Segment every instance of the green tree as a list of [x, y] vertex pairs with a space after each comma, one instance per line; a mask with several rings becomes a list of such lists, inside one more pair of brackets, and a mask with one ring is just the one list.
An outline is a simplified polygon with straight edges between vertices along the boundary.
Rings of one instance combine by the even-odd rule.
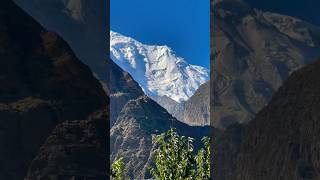
[[210, 179], [210, 138], [207, 137], [201, 138], [204, 145], [204, 149], [200, 149], [195, 157], [196, 165], [197, 168], [196, 173], [196, 180]]
[[123, 159], [124, 158], [121, 158], [117, 160], [112, 163], [111, 170], [111, 179], [116, 180], [125, 180], [125, 165]]
[[158, 146], [155, 157], [155, 167], [149, 169], [151, 174], [155, 179], [164, 180], [206, 180], [210, 178], [210, 139], [206, 137], [202, 139], [204, 144], [204, 148], [200, 149], [195, 155], [194, 150], [193, 139], [189, 137], [181, 136], [178, 135], [175, 129], [171, 129], [167, 132], [162, 134], [155, 137], [154, 139]]

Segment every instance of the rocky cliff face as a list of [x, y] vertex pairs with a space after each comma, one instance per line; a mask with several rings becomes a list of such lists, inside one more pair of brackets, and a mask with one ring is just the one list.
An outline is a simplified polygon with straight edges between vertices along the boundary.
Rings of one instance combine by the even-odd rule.
[[110, 80], [109, 78], [110, 96], [110, 108], [111, 106], [110, 115], [110, 127], [112, 127], [116, 121], [117, 118], [120, 112], [126, 103], [131, 100], [135, 99], [143, 95], [145, 95], [144, 94], [138, 83], [134, 81], [130, 74], [124, 71], [119, 67], [111, 60], [109, 60]]
[[[124, 107], [119, 115], [117, 121], [110, 131], [111, 160], [123, 157], [126, 163], [126, 167], [128, 171], [128, 175], [139, 179], [148, 177], [146, 171], [153, 158], [154, 148], [154, 144], [152, 141], [153, 136], [167, 131], [172, 127], [177, 129], [180, 134], [196, 138], [198, 142], [204, 136], [209, 136], [210, 132], [210, 127], [192, 127], [180, 122], [171, 116], [165, 109], [149, 98], [145, 96], [142, 96], [134, 100], [129, 101]], [[198, 148], [201, 145], [197, 144]]]
[[189, 125], [198, 126], [206, 126], [210, 125], [210, 83], [206, 83], [202, 85], [199, 88], [191, 98], [186, 101], [174, 106], [173, 116], [180, 120], [181, 121]]
[[[109, 101], [98, 80], [94, 78], [89, 68], [78, 60], [68, 45], [56, 34], [45, 30], [39, 24], [26, 14], [10, 0], [2, 0], [0, 4], [0, 81], [1, 85], [0, 90], [0, 124], [1, 122], [0, 135], [0, 179], [17, 180], [23, 179], [26, 175], [31, 162], [37, 155], [40, 147], [56, 126], [66, 121], [83, 120], [88, 119], [88, 116], [98, 110], [107, 108]], [[102, 151], [107, 152], [107, 147], [104, 145], [107, 139], [91, 137], [102, 144], [101, 145], [93, 144], [91, 149], [84, 153], [83, 157], [91, 155]], [[73, 175], [86, 177], [85, 174], [93, 178], [98, 177], [98, 174], [89, 170], [84, 174], [78, 169], [74, 169]], [[51, 175], [58, 175], [63, 176], [70, 173], [59, 172], [59, 173], [53, 171]], [[81, 167], [84, 162], [76, 161], [71, 169], [76, 166]], [[60, 164], [51, 162], [50, 167], [58, 167]], [[57, 144], [64, 145], [64, 141], [56, 140]], [[83, 148], [78, 146], [76, 151], [81, 151]], [[100, 169], [100, 174], [107, 172]], [[49, 164], [42, 164], [43, 168]], [[45, 176], [46, 180], [51, 177]], [[106, 126], [102, 126], [106, 130]], [[52, 153], [60, 153], [56, 151]]]
[[213, 103], [211, 115], [211, 124], [218, 128], [223, 129], [236, 122], [243, 123], [249, 122], [254, 116], [258, 112], [268, 103], [272, 96], [292, 72], [312, 62], [320, 56], [320, 29], [306, 22], [292, 17], [268, 12], [264, 12], [254, 9], [244, 2], [240, 0], [221, 0], [223, 1], [212, 2], [212, 31], [211, 35], [212, 39], [211, 46], [213, 47], [211, 53], [213, 69], [213, 84], [212, 91]]

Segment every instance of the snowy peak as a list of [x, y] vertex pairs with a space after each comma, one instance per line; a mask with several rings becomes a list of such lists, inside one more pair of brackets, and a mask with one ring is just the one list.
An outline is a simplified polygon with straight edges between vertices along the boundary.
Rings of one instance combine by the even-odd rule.
[[123, 69], [131, 74], [134, 79], [138, 82], [146, 94], [152, 98], [157, 99], [160, 97], [166, 96], [177, 102], [186, 101], [193, 95], [200, 85], [208, 81], [209, 79], [209, 71], [205, 68], [198, 66], [188, 64], [182, 57], [177, 56], [175, 52], [168, 46], [147, 45], [140, 43], [140, 42], [129, 37], [124, 36], [114, 31], [110, 31], [110, 49], [111, 59]]

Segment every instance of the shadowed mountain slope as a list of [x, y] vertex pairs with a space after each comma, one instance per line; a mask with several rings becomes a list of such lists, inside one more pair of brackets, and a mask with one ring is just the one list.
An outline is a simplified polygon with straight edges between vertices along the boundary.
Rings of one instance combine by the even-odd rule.
[[[66, 121], [83, 120], [88, 119], [88, 116], [98, 110], [107, 109], [109, 101], [107, 96], [98, 80], [94, 78], [89, 68], [78, 60], [67, 43], [54, 33], [48, 32], [10, 0], [1, 0], [0, 5], [0, 80], [1, 85], [0, 90], [0, 148], [0, 179], [13, 180], [22, 180], [26, 175], [31, 162], [37, 155], [40, 147], [56, 126]], [[74, 167], [96, 163], [91, 161], [83, 162], [72, 162], [73, 166], [64, 172], [52, 171], [42, 178], [52, 179], [51, 175], [60, 175], [64, 179], [71, 178], [78, 175], [82, 177], [97, 177], [102, 173], [107, 173], [105, 166], [101, 167], [100, 172], [96, 174], [92, 171], [83, 173]], [[92, 143], [92, 149], [82, 156], [103, 152], [107, 152], [106, 143], [107, 138], [94, 138], [100, 145]], [[58, 167], [60, 163], [53, 163], [49, 165]], [[82, 147], [75, 148], [80, 152]], [[103, 127], [106, 133], [106, 126], [102, 126]], [[63, 146], [63, 141], [58, 142]], [[107, 163], [106, 159], [100, 160]], [[42, 164], [43, 167], [48, 164]]]
[[106, 37], [107, 30], [109, 26], [108, 22], [107, 11], [108, 4], [107, 1], [95, 0], [27, 0], [14, 0], [16, 3], [48, 30], [55, 32], [68, 42], [78, 58], [92, 69], [91, 70], [103, 81], [107, 82], [106, 70], [107, 66], [106, 60], [109, 43]]
[[255, 180], [268, 180], [272, 179], [279, 180], [299, 180], [320, 179], [319, 175], [320, 169], [319, 164], [320, 160], [319, 156], [320, 148], [319, 144], [320, 134], [320, 115], [319, 111], [320, 105], [320, 98], [319, 94], [320, 90], [320, 60], [303, 68], [293, 73], [280, 89], [276, 92], [268, 105], [260, 111], [254, 119], [247, 125], [238, 125], [229, 127], [225, 132], [216, 132], [214, 156], [216, 157], [215, 163], [219, 165], [215, 173], [216, 179]]
[[265, 180], [270, 179], [293, 180], [320, 179], [320, 155], [320, 114], [319, 110], [320, 106], [320, 61], [319, 61], [293, 73], [290, 77], [273, 97], [269, 105], [259, 112], [253, 121], [244, 129], [240, 152], [237, 164], [237, 169], [235, 179], [240, 179], [253, 180], [258, 179]]

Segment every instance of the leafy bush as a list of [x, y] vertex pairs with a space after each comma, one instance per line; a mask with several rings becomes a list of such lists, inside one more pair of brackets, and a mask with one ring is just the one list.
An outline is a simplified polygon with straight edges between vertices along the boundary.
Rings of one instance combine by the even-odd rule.
[[200, 149], [195, 155], [194, 150], [193, 139], [189, 137], [181, 136], [178, 135], [175, 129], [171, 129], [167, 132], [162, 134], [155, 137], [155, 141], [158, 146], [155, 157], [155, 167], [149, 169], [151, 174], [152, 174], [153, 178], [161, 180], [205, 180], [210, 179], [210, 139], [207, 137], [205, 137], [201, 140], [204, 144], [204, 148]]
[[[202, 138], [202, 140], [204, 147], [196, 152], [194, 152], [193, 138], [178, 135], [175, 129], [171, 129], [165, 133], [156, 136], [154, 139], [157, 144], [157, 148], [155, 158], [154, 167], [149, 167], [149, 170], [154, 179], [159, 180], [210, 180], [210, 138], [206, 137]], [[125, 166], [122, 157], [113, 163], [111, 167], [111, 179], [116, 180], [122, 180], [126, 179], [125, 172]]]
[[121, 158], [113, 162], [112, 166], [111, 167], [111, 179], [116, 180], [125, 180], [125, 166], [123, 160], [123, 158]]

